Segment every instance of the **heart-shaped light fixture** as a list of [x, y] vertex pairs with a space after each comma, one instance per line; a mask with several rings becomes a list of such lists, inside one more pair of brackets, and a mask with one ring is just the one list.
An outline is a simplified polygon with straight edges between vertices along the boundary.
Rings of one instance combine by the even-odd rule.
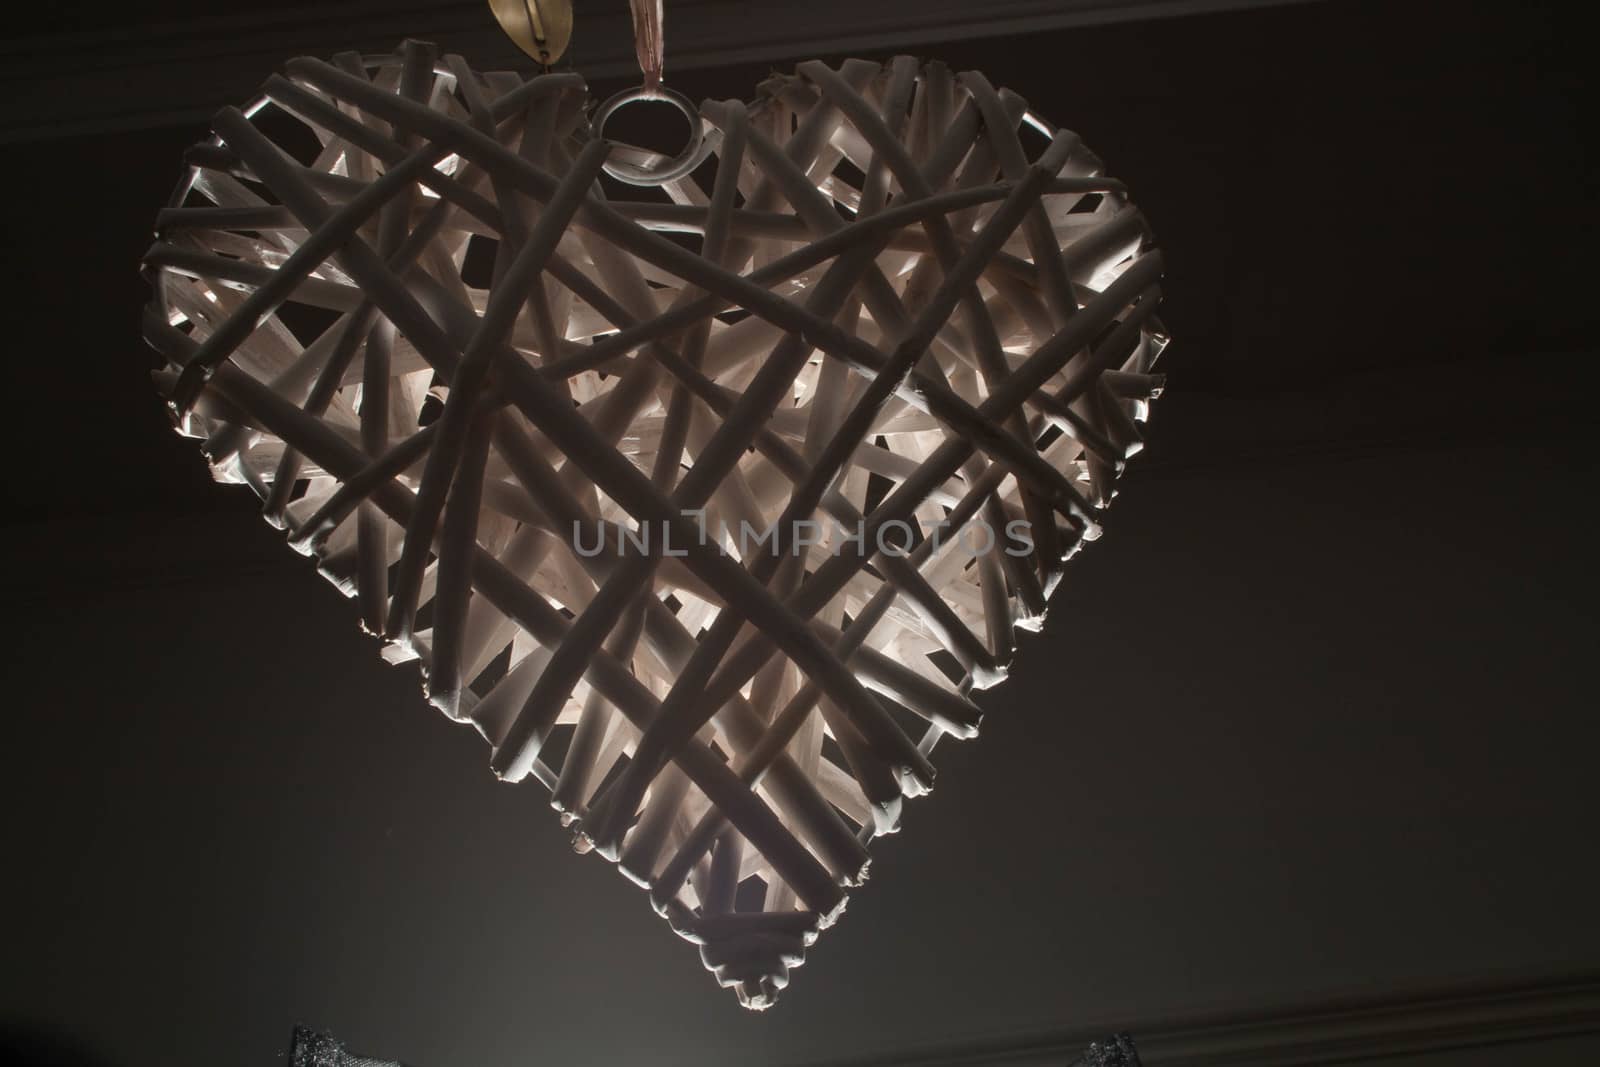
[[218, 479], [251, 485], [274, 521], [349, 595], [392, 660], [421, 659], [431, 701], [487, 738], [498, 776], [542, 781], [579, 845], [613, 859], [746, 1006], [766, 1007], [868, 870], [867, 842], [898, 827], [902, 799], [929, 789], [936, 741], [974, 736], [980, 714], [970, 695], [1003, 677], [1018, 629], [1037, 626], [1066, 560], [1091, 537], [1158, 387], [1160, 259], [1123, 187], [1072, 134], [1055, 130], [982, 77], [915, 61], [810, 63], [762, 85], [754, 104], [710, 102], [698, 109], [704, 148], [658, 195], [619, 189], [602, 172], [645, 181], [668, 164], [595, 135], [576, 74], [484, 74], [411, 41], [392, 57], [294, 60], [247, 110], [224, 109], [159, 221], [145, 336], [167, 361], [157, 378], [186, 433], [200, 438]]

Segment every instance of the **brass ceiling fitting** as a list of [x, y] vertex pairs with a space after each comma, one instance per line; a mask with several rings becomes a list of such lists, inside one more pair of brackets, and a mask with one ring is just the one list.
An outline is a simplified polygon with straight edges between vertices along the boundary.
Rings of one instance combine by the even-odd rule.
[[505, 32], [523, 52], [545, 66], [551, 65], [563, 55], [569, 45], [573, 28], [573, 12], [570, 0], [488, 0], [490, 10]]

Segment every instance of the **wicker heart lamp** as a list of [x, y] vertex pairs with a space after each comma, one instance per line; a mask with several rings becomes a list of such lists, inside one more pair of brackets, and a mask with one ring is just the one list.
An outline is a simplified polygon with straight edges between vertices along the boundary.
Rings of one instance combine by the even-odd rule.
[[[564, 5], [520, 3], [496, 13], [542, 67], [535, 73], [484, 73], [415, 41], [391, 55], [293, 59], [247, 107], [217, 112], [213, 137], [194, 147], [144, 263], [153, 288], [144, 333], [164, 362], [155, 377], [182, 432], [199, 439], [218, 480], [251, 486], [271, 520], [344, 591], [390, 661], [420, 660], [431, 702], [487, 739], [500, 778], [541, 782], [580, 849], [610, 858], [745, 1006], [767, 1007], [867, 873], [869, 842], [899, 828], [902, 800], [931, 788], [936, 743], [977, 733], [975, 693], [1003, 679], [1019, 631], [1037, 627], [1068, 558], [1094, 536], [1159, 386], [1161, 258], [1125, 189], [1083, 144], [980, 76], [918, 61], [807, 63], [760, 86], [753, 101], [690, 103], [660, 85], [660, 6], [636, 2], [646, 86], [594, 110], [578, 74], [549, 70], [572, 26]], [[666, 100], [691, 120], [691, 143], [674, 158], [602, 136], [610, 115], [640, 97]]]

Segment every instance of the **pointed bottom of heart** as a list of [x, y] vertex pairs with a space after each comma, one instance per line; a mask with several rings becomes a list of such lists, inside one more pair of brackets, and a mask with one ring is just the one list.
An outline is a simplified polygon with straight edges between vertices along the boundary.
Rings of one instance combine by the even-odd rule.
[[690, 918], [683, 926], [674, 926], [679, 934], [699, 945], [701, 960], [722, 987], [734, 989], [743, 1007], [762, 1011], [776, 1003], [779, 992], [789, 984], [791, 970], [803, 964], [805, 951], [815, 940], [824, 922], [815, 912], [736, 913], [706, 918]]

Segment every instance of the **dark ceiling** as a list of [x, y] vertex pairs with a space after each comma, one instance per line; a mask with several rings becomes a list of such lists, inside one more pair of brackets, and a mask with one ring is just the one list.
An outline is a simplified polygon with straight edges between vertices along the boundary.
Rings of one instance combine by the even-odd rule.
[[[344, 602], [258, 520], [248, 493], [212, 485], [191, 445], [168, 433], [138, 336], [140, 254], [196, 126], [41, 139], [6, 150], [4, 284], [12, 402], [1, 430], [9, 724], [0, 773], [9, 867], [0, 1020], [105, 1065], [273, 1065], [297, 1020], [335, 1030], [354, 1047], [432, 1067], [607, 1063], [810, 1065], [965, 1040], [1305, 1001], [1328, 995], [1591, 968], [1600, 960], [1595, 822], [1595, 571], [1596, 191], [1588, 35], [1560, 4], [1326, 2], [928, 46], [918, 51], [988, 74], [1082, 136], [1131, 187], [1167, 252], [1168, 389], [1103, 539], [1075, 563], [1044, 634], [1026, 647], [1014, 681], [992, 694], [983, 740], [940, 749], [941, 785], [877, 851], [873, 877], [772, 1014], [747, 1017], [605, 864], [574, 857], [538, 789], [494, 782], [478, 739], [425, 707], [413, 671], [383, 666]], [[672, 82], [691, 96], [746, 94], [772, 63], [684, 71]], [[149, 13], [105, 5], [126, 26]]]

